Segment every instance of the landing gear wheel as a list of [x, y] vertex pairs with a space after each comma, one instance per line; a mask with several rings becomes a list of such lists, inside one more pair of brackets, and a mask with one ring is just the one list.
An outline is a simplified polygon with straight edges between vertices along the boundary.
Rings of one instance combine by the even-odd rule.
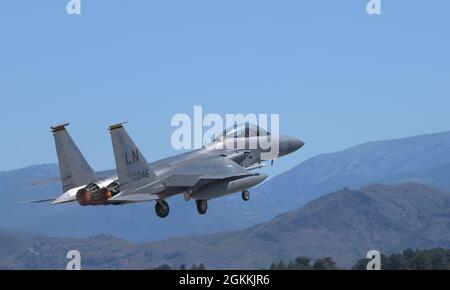
[[157, 201], [155, 207], [156, 215], [157, 213], [158, 217], [163, 218], [167, 217], [169, 213], [169, 206], [167, 202], [163, 200], [159, 200], [161, 201]]
[[198, 200], [196, 201], [198, 213], [202, 215], [204, 215], [206, 213], [207, 209], [207, 200]]
[[244, 201], [248, 201], [250, 198], [250, 192], [248, 190], [244, 190], [242, 193], [242, 198]]

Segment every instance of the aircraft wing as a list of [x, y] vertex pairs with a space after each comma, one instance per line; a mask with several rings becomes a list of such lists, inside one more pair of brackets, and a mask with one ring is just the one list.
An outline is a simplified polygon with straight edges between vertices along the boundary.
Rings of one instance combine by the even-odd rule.
[[187, 162], [181, 167], [173, 172], [173, 175], [166, 179], [166, 186], [173, 186], [190, 187], [195, 185], [202, 180], [207, 180], [222, 179], [239, 176], [246, 176], [252, 174], [230, 159], [219, 156], [210, 155], [202, 158], [196, 158]]
[[109, 199], [111, 201], [141, 201], [157, 199], [159, 193], [163, 192], [168, 187], [180, 187], [185, 188], [195, 186], [200, 182], [239, 176], [246, 176], [251, 174], [232, 160], [224, 155], [220, 155], [215, 152], [200, 152], [184, 155], [183, 158], [177, 160], [171, 159], [166, 163], [160, 165], [166, 170], [157, 174], [155, 171], [148, 163], [145, 158], [129, 135], [122, 124], [112, 125], [109, 129], [116, 163], [116, 167], [121, 190], [120, 193]]
[[206, 174], [201, 175], [200, 179], [223, 179], [231, 177], [239, 176], [243, 176], [250, 175], [250, 173], [235, 162], [233, 160], [229, 159], [220, 156], [216, 158], [200, 161], [199, 164], [195, 164], [194, 167], [198, 167], [206, 173]]

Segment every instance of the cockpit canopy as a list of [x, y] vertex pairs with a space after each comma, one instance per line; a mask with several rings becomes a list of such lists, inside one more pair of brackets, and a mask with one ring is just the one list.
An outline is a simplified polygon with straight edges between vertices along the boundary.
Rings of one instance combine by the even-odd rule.
[[219, 142], [225, 140], [223, 139], [232, 138], [244, 138], [253, 137], [266, 136], [270, 136], [270, 133], [259, 126], [253, 124], [245, 123], [246, 124], [241, 124], [236, 126], [230, 127], [223, 131], [223, 133], [218, 135], [215, 139], [214, 142]]

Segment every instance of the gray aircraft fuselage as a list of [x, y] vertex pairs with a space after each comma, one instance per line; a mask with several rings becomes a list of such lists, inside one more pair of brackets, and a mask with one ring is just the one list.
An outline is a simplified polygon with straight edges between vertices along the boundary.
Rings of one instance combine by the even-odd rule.
[[[227, 149], [221, 144], [214, 142], [202, 148], [179, 154], [153, 162], [148, 163], [160, 180], [166, 182], [168, 186], [165, 190], [159, 193], [160, 198], [164, 198], [187, 191], [189, 188], [185, 186], [177, 186], [176, 182], [173, 182], [169, 179], [178, 172], [183, 171], [188, 171], [198, 163], [200, 159], [205, 161], [209, 158], [220, 156], [232, 160], [244, 168], [249, 168], [266, 160], [261, 160], [261, 152], [266, 151], [260, 148], [250, 149], [250, 147], [235, 149]], [[296, 138], [283, 135], [279, 135], [279, 150], [276, 154], [276, 158], [287, 155], [301, 148], [304, 144], [304, 142]], [[117, 179], [114, 169], [98, 172], [98, 176], [107, 176], [110, 178]], [[203, 168], [198, 168], [191, 174], [194, 175], [203, 173]], [[201, 184], [196, 184], [197, 189], [204, 186], [208, 183], [203, 181]]]
[[250, 125], [228, 128], [212, 142], [200, 149], [175, 155], [155, 162], [149, 163], [128, 134], [122, 124], [113, 125], [109, 128], [111, 136], [116, 166], [116, 170], [103, 171], [95, 173], [89, 165], [65, 129], [68, 124], [52, 127], [56, 144], [63, 188], [63, 194], [53, 200], [52, 204], [58, 204], [67, 202], [76, 201], [82, 206], [95, 205], [122, 204], [146, 201], [156, 201], [155, 210], [159, 217], [166, 217], [169, 211], [169, 207], [165, 199], [176, 194], [183, 193], [186, 200], [195, 199], [200, 214], [205, 214], [208, 200], [241, 191], [244, 201], [248, 200], [250, 196], [248, 190], [264, 181], [268, 175], [252, 172], [252, 170], [264, 167], [264, 161], [273, 160], [291, 153], [301, 148], [304, 144], [301, 140], [288, 136], [270, 133], [257, 126]]

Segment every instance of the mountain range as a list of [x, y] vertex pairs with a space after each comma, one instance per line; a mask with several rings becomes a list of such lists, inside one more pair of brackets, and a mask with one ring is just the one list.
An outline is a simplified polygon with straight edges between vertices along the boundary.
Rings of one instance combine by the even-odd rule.
[[215, 234], [195, 235], [148, 243], [134, 243], [104, 235], [100, 235], [86, 239], [35, 237], [28, 237], [7, 233], [0, 233], [0, 244], [10, 248], [0, 253], [0, 268], [39, 269], [64, 269], [67, 262], [65, 257], [68, 250], [76, 249], [81, 252], [82, 267], [86, 269], [144, 269], [166, 264], [173, 266], [203, 263], [208, 269], [253, 269], [268, 268], [272, 262], [293, 260], [296, 256], [306, 256], [315, 259], [331, 257], [337, 261], [340, 266], [348, 267], [365, 256], [369, 250], [375, 249], [386, 255], [408, 248], [421, 249], [440, 247], [450, 248], [450, 193], [417, 183], [408, 183], [397, 185], [369, 185], [356, 190], [347, 188], [326, 195], [309, 203], [301, 208], [281, 215], [267, 222], [246, 229]]

